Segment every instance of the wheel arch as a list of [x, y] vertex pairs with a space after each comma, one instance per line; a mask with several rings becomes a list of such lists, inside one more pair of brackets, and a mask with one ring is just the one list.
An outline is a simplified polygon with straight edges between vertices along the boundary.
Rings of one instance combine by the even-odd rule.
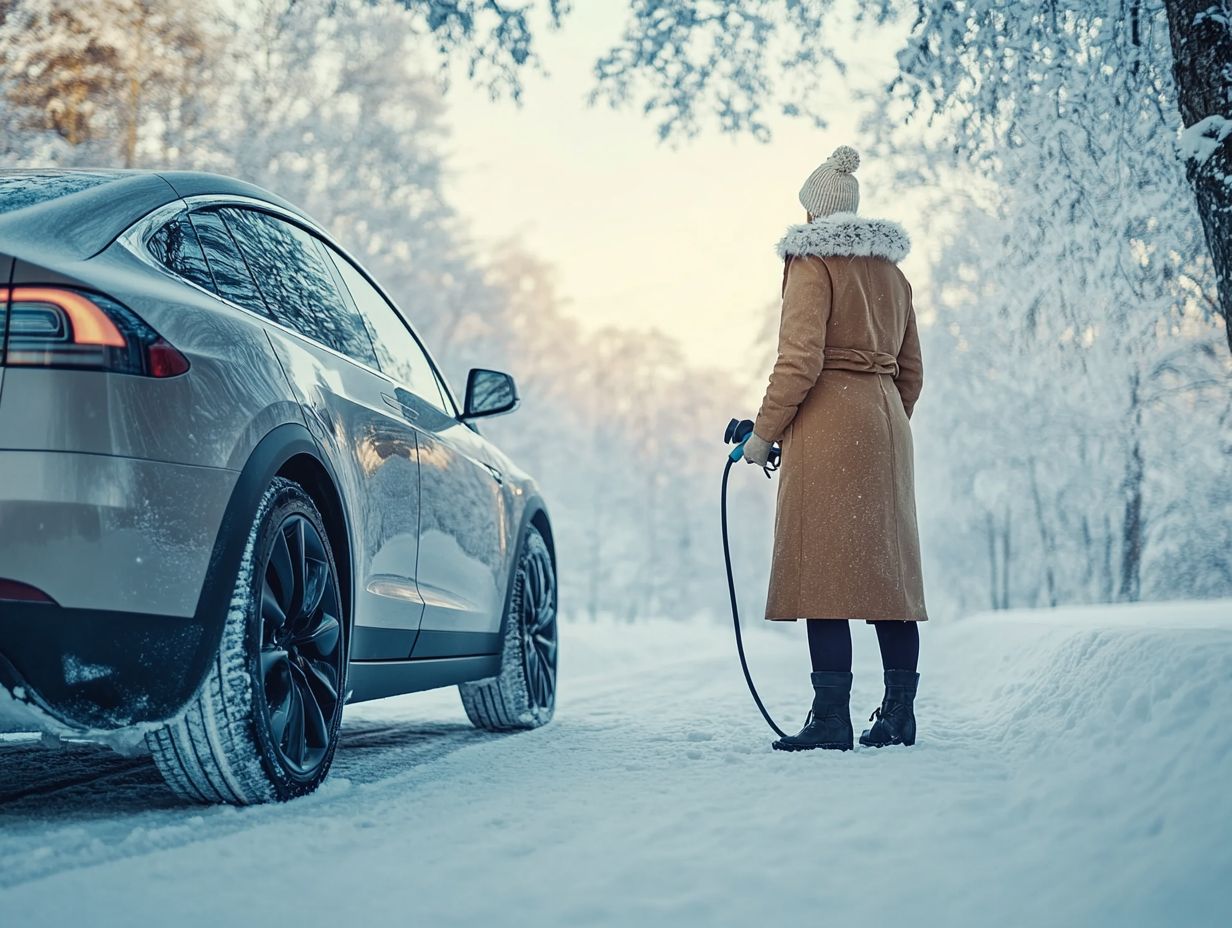
[[524, 542], [528, 529], [532, 527], [539, 531], [547, 546], [553, 569], [557, 576], [557, 595], [559, 599], [559, 574], [556, 551], [549, 517], [543, 500], [536, 495], [528, 500], [519, 521], [514, 552], [509, 565], [499, 631], [503, 642], [507, 631], [510, 603], [516, 579], [518, 567], [524, 553]]
[[[509, 626], [515, 619], [511, 609], [511, 600], [517, 580], [518, 569], [527, 551], [531, 527], [542, 538], [551, 569], [558, 577], [557, 558], [551, 524], [543, 500], [533, 494], [521, 513], [500, 626], [501, 651], [495, 673], [490, 676], [462, 683], [459, 688], [463, 706], [471, 722], [479, 728], [492, 731], [524, 730], [546, 724], [555, 712], [555, 674], [551, 674], [551, 698], [544, 704], [531, 691], [537, 688], [530, 678], [530, 671], [524, 656], [516, 656], [516, 666], [512, 665], [510, 648], [527, 648], [521, 641], [522, 635]], [[558, 603], [559, 581], [552, 585]]]
[[298, 423], [286, 423], [271, 430], [257, 443], [240, 473], [221, 521], [195, 614], [203, 629], [199, 645], [184, 674], [191, 685], [184, 696], [187, 700], [198, 690], [220, 645], [236, 578], [247, 543], [253, 517], [263, 495], [275, 477], [282, 476], [302, 484], [321, 512], [335, 550], [335, 560], [343, 577], [344, 626], [348, 640], [354, 611], [354, 571], [350, 527], [334, 470], [305, 426]]
[[291, 480], [302, 486], [312, 499], [323, 519], [342, 585], [342, 600], [345, 612], [343, 619], [344, 633], [348, 651], [353, 625], [353, 614], [355, 599], [353, 588], [353, 564], [350, 526], [336, 480], [328, 467], [319, 456], [306, 451], [299, 451], [285, 461], [275, 475]]
[[552, 560], [553, 569], [559, 574], [555, 544], [549, 516], [541, 500], [534, 500], [533, 509], [530, 513], [527, 524], [537, 529], [544, 539]]

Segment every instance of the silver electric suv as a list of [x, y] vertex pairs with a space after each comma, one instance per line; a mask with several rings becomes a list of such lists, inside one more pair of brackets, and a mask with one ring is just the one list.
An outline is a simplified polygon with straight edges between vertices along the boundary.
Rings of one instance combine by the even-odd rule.
[[354, 258], [292, 204], [242, 181], [197, 172], [0, 171], [0, 714], [64, 735], [147, 745], [172, 790], [195, 801], [245, 803], [288, 799], [313, 790], [328, 774], [344, 703], [457, 684], [469, 719], [483, 728], [506, 730], [541, 726], [554, 711], [557, 649], [555, 554], [548, 514], [534, 482], [480, 433], [475, 420], [514, 410], [519, 396], [508, 374], [471, 370], [461, 410], [407, 317]]

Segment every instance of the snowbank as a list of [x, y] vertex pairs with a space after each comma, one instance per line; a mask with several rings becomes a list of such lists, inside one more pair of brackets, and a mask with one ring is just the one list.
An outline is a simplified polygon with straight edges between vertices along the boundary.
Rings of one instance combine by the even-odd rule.
[[[239, 810], [177, 807], [143, 760], [110, 759], [127, 767], [0, 805], [0, 912], [21, 925], [176, 923], [182, 925], [277, 924], [291, 899], [305, 924], [739, 925], [835, 923], [849, 925], [1210, 925], [1230, 923], [1232, 794], [1232, 602], [991, 614], [924, 630], [919, 743], [915, 748], [793, 755], [775, 753], [741, 679], [727, 628], [705, 625], [566, 625], [562, 703], [556, 723], [537, 732], [505, 737], [473, 732], [449, 692], [353, 707], [332, 783], [321, 794], [279, 807]], [[750, 657], [770, 708], [784, 725], [802, 721], [808, 698], [803, 628], [764, 628], [757, 622], [748, 635]], [[62, 764], [97, 763], [98, 752], [41, 753], [32, 743], [0, 743], [0, 784]], [[880, 697], [874, 635], [856, 628], [857, 680], [852, 716], [871, 711]]]

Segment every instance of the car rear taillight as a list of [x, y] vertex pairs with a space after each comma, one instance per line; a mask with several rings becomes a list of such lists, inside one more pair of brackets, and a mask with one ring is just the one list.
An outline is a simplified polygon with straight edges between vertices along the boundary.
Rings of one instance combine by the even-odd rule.
[[55, 600], [41, 590], [31, 585], [12, 580], [0, 578], [0, 601], [10, 601], [49, 604], [55, 605]]
[[93, 293], [55, 286], [19, 286], [0, 289], [0, 301], [9, 301], [7, 341], [3, 360], [6, 366], [47, 367], [99, 370], [164, 378], [184, 373], [190, 367], [187, 359], [133, 312], [113, 299]]

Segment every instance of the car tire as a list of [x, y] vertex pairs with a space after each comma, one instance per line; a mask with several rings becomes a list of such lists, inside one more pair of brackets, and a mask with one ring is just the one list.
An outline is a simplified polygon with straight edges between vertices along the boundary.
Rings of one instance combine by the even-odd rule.
[[145, 737], [154, 759], [169, 787], [183, 799], [207, 803], [253, 804], [288, 800], [314, 791], [327, 776], [337, 745], [345, 690], [346, 642], [339, 578], [324, 522], [309, 494], [297, 483], [276, 477], [259, 502], [241, 561], [218, 653], [201, 687], [179, 717]]
[[471, 722], [479, 728], [491, 731], [509, 731], [533, 729], [550, 722], [555, 710], [558, 652], [556, 576], [551, 554], [541, 534], [532, 526], [524, 537], [504, 619], [500, 674], [492, 678], [459, 686], [461, 700]]

